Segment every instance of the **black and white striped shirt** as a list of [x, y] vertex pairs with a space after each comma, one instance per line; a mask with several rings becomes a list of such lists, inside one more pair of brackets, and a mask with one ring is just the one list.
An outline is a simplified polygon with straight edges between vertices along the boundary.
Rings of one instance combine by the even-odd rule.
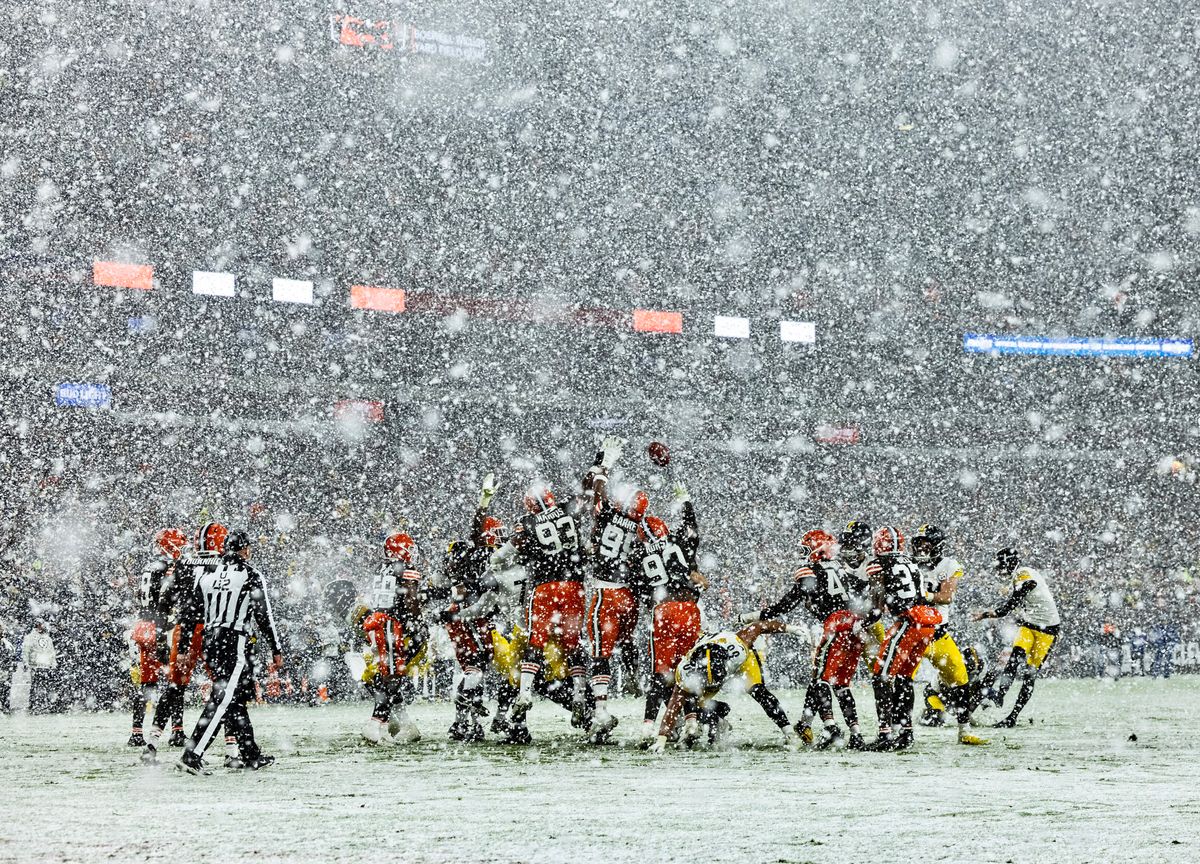
[[280, 640], [262, 575], [252, 566], [235, 555], [228, 555], [217, 560], [206, 562], [194, 569], [195, 579], [188, 617], [193, 621], [203, 623], [206, 631], [221, 628], [247, 634], [252, 619], [259, 633], [267, 642], [273, 655], [282, 653]]

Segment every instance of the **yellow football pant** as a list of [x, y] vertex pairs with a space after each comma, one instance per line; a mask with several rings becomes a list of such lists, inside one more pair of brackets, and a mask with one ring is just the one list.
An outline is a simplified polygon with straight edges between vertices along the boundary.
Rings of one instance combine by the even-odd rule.
[[1049, 652], [1055, 640], [1056, 636], [1026, 627], [1021, 627], [1013, 644], [1013, 648], [1022, 648], [1025, 652], [1028, 665], [1036, 669], [1040, 668]]
[[938, 671], [941, 685], [947, 687], [965, 686], [968, 682], [969, 678], [964, 658], [953, 637], [947, 633], [931, 644], [924, 655], [934, 666]]

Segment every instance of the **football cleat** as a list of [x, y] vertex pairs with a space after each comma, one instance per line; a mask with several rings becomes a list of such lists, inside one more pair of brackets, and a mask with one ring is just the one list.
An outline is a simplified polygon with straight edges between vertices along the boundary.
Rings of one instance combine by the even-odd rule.
[[851, 733], [846, 744], [846, 749], [860, 751], [866, 750], [868, 746], [860, 733]]
[[383, 741], [387, 734], [387, 728], [385, 723], [379, 718], [372, 717], [368, 719], [361, 732], [362, 738], [366, 742], [373, 745], [378, 745]]
[[881, 733], [874, 741], [866, 745], [864, 749], [871, 752], [894, 752], [897, 748], [897, 739], [890, 734], [886, 733]]
[[224, 768], [231, 770], [240, 770], [246, 768], [246, 764], [240, 756], [226, 755], [224, 759]]
[[914, 745], [914, 737], [911, 729], [905, 729], [896, 737], [894, 750], [899, 751], [909, 749]]
[[529, 745], [534, 742], [528, 728], [524, 723], [513, 723], [503, 743], [518, 745]]
[[600, 708], [595, 713], [590, 732], [589, 740], [592, 744], [600, 745], [613, 743], [610, 736], [612, 731], [618, 724], [618, 719], [610, 715], [606, 708]]
[[959, 744], [971, 746], [984, 746], [990, 743], [987, 739], [982, 738], [966, 732], [960, 728], [957, 739]]
[[700, 741], [701, 735], [699, 722], [696, 717], [687, 717], [684, 722], [681, 738], [681, 742], [684, 747], [691, 748], [695, 747]]
[[844, 736], [842, 730], [835, 725], [825, 727], [815, 745], [815, 749], [820, 750], [835, 749], [839, 749], [843, 746], [844, 740]]
[[127, 742], [127, 746], [134, 747], [142, 747], [146, 746], [146, 741], [141, 733], [133, 733], [129, 738]]
[[640, 749], [647, 749], [657, 739], [657, 729], [654, 721], [643, 721], [637, 745]]
[[798, 721], [793, 727], [801, 742], [806, 746], [812, 746], [814, 739], [814, 735], [810, 726], [804, 725], [802, 721]]
[[524, 723], [525, 718], [533, 704], [532, 695], [527, 693], [521, 693], [514, 701], [511, 710], [511, 720], [513, 724]]
[[993, 724], [993, 728], [1015, 728], [1016, 724], [1016, 717], [1009, 716]]
[[418, 728], [402, 709], [390, 721], [388, 725], [389, 733], [393, 742], [403, 744], [414, 743], [422, 739]]
[[168, 740], [168, 746], [173, 747], [183, 747], [187, 741], [187, 737], [181, 729], [175, 729]]
[[276, 760], [274, 756], [262, 754], [259, 754], [256, 758], [245, 762], [244, 767], [249, 770], [260, 770], [274, 764]]
[[784, 746], [789, 749], [794, 750], [798, 749], [803, 746], [802, 738], [792, 725], [786, 725], [780, 728], [784, 741]]
[[175, 764], [175, 770], [195, 776], [204, 776], [211, 775], [212, 771], [206, 767], [200, 758], [195, 756], [193, 752], [185, 752]]
[[490, 730], [493, 734], [506, 735], [511, 727], [511, 723], [506, 715], [498, 711], [491, 723]]
[[157, 761], [157, 750], [153, 744], [147, 744], [140, 755], [140, 759], [143, 764], [155, 764]]
[[586, 703], [583, 699], [577, 699], [572, 702], [571, 717], [571, 726], [575, 728], [590, 728], [591, 720]]

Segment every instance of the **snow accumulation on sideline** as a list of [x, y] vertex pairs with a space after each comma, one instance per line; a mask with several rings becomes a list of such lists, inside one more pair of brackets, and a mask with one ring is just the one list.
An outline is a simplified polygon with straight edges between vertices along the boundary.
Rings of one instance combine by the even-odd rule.
[[[1200, 802], [1196, 718], [1200, 713], [1200, 679], [1040, 682], [1020, 728], [986, 731], [993, 741], [988, 748], [958, 747], [951, 729], [919, 729], [916, 749], [905, 754], [787, 752], [754, 702], [735, 698], [730, 749], [649, 756], [632, 746], [640, 721], [640, 701], [615, 700], [620, 746], [594, 748], [581, 744], [565, 713], [549, 703], [536, 703], [530, 719], [538, 743], [531, 748], [448, 744], [443, 736], [453, 714], [447, 703], [421, 704], [412, 712], [426, 736], [419, 744], [371, 749], [357, 740], [366, 704], [310, 708], [266, 706], [251, 710], [265, 750], [280, 757], [276, 766], [254, 774], [222, 770], [201, 779], [139, 764], [136, 750], [124, 746], [129, 718], [115, 714], [0, 717], [0, 861], [167, 861], [175, 863], [244, 861], [545, 862], [1053, 862], [1200, 861]], [[785, 709], [798, 716], [801, 693], [782, 692]], [[857, 691], [864, 720], [872, 717], [869, 692]]]

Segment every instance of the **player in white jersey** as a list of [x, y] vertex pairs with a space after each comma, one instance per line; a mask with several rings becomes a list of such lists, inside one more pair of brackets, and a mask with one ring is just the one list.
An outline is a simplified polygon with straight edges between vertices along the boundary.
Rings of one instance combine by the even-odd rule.
[[[927, 696], [927, 704], [933, 701], [932, 707], [943, 706], [958, 720], [958, 742], [971, 745], [985, 744], [984, 740], [969, 733], [970, 713], [976, 702], [971, 690], [972, 685], [964, 657], [953, 636], [953, 609], [955, 597], [965, 570], [960, 562], [944, 555], [949, 537], [937, 525], [923, 524], [918, 527], [912, 542], [912, 558], [917, 563], [921, 577], [921, 590], [925, 600], [941, 613], [942, 623], [936, 629], [935, 639], [926, 652], [925, 657], [938, 671], [939, 689], [932, 699]], [[932, 715], [940, 719], [940, 710], [935, 710]], [[974, 686], [977, 691], [980, 685], [976, 681]]]
[[1012, 579], [1012, 593], [998, 608], [975, 613], [974, 619], [1000, 618], [1011, 614], [1020, 628], [1013, 644], [1008, 662], [1003, 672], [989, 680], [987, 696], [1000, 708], [1011, 684], [1019, 676], [1023, 683], [1009, 716], [994, 725], [1000, 728], [1012, 728], [1032, 694], [1036, 678], [1059, 635], [1061, 620], [1045, 575], [1029, 567], [1021, 566], [1017, 550], [1006, 548], [996, 553], [996, 568], [998, 575]]

